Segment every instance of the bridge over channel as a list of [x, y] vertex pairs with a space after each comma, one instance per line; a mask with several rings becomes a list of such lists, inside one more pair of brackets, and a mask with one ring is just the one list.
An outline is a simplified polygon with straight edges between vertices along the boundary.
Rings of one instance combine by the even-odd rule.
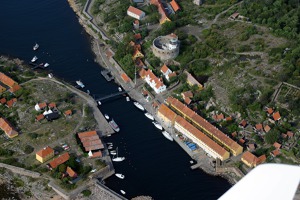
[[102, 101], [116, 96], [124, 94], [130, 92], [128, 91], [122, 91], [120, 92], [119, 92], [107, 95], [99, 98], [95, 98], [96, 101], [99, 102], [97, 101]]

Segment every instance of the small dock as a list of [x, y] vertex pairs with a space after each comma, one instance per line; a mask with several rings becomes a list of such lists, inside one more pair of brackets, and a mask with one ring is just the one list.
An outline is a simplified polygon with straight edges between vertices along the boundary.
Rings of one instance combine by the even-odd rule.
[[198, 163], [196, 164], [191, 166], [191, 170], [192, 168], [193, 170], [199, 168], [200, 168], [201, 164], [202, 163]]
[[110, 81], [114, 79], [115, 78], [111, 75], [109, 70], [102, 70], [101, 73], [104, 78], [108, 81]]
[[37, 64], [32, 62], [28, 63], [34, 67], [30, 68], [33, 70], [38, 68], [43, 69], [47, 68], [46, 66], [45, 68], [43, 63], [39, 64]]

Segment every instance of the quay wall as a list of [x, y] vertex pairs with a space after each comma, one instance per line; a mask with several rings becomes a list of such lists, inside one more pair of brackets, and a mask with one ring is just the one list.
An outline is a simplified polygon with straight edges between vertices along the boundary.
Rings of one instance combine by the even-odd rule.
[[10, 165], [2, 163], [0, 163], [0, 167], [5, 168], [12, 171], [14, 173], [15, 173], [22, 175], [27, 176], [34, 178], [38, 178], [42, 175], [40, 173], [31, 171], [29, 170], [27, 170], [23, 168], [17, 167]]

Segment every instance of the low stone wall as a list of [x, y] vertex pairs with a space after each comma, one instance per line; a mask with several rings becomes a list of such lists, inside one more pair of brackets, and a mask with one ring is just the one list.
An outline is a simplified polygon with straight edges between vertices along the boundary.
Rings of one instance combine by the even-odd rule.
[[14, 173], [21, 174], [19, 175], [29, 176], [34, 178], [38, 178], [42, 175], [40, 173], [31, 171], [29, 170], [27, 170], [23, 168], [17, 167], [10, 165], [2, 163], [0, 163], [0, 167], [5, 168], [12, 171]]
[[95, 180], [92, 193], [93, 195], [88, 198], [97, 200], [99, 199], [108, 200], [127, 200], [126, 198], [113, 191], [101, 183], [97, 180]]

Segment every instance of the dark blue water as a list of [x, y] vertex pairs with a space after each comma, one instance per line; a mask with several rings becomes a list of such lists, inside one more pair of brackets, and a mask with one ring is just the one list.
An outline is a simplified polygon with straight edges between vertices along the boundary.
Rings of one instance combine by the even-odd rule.
[[[171, 143], [167, 140], [163, 136], [141, 112], [135, 108], [132, 102], [126, 102], [124, 96], [102, 104], [101, 110], [114, 118], [121, 128], [121, 132], [110, 137], [108, 141], [119, 147], [119, 156], [125, 156], [126, 160], [120, 163], [115, 163], [116, 172], [123, 173], [126, 177], [123, 181], [113, 176], [106, 181], [107, 186], [118, 192], [122, 189], [127, 192], [125, 196], [129, 198], [140, 195], [149, 195], [157, 199], [216, 199], [230, 188], [230, 184], [222, 178], [210, 176], [199, 170], [191, 171], [189, 162], [190, 158], [175, 142]], [[1, 10], [0, 15], [0, 54], [19, 58], [29, 62], [34, 55], [39, 58], [38, 62], [48, 62], [54, 75], [72, 83], [80, 78], [93, 95], [103, 95], [117, 92], [117, 85], [106, 82], [100, 73], [101, 67], [94, 60], [94, 55], [90, 47], [90, 39], [78, 22], [77, 18], [65, 0], [29, 0], [25, 1], [15, 0], [1, 0], [0, 5]], [[31, 49], [36, 42], [40, 44], [40, 48], [36, 53]]]

